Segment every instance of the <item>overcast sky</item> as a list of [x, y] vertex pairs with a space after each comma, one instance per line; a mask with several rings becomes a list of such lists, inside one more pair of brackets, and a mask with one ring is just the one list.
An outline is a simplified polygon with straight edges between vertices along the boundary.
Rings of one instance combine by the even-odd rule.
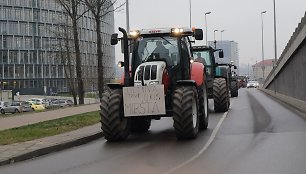
[[[261, 11], [268, 11], [263, 17], [264, 25], [264, 53], [266, 59], [274, 58], [273, 11], [273, 0], [191, 0], [192, 8], [192, 26], [199, 27], [205, 30], [205, 12], [211, 11], [211, 14], [207, 15], [208, 29], [208, 40], [213, 40], [213, 31], [216, 29], [221, 30], [225, 30], [222, 35], [222, 40], [232, 40], [238, 43], [239, 51], [240, 65], [252, 64], [262, 59], [261, 52]], [[176, 27], [189, 27], [189, 0], [129, 0], [130, 10], [130, 29]], [[301, 19], [304, 15], [306, 10], [306, 0], [276, 0], [277, 33], [278, 57], [285, 47], [291, 36]], [[115, 27], [116, 33], [118, 27], [126, 27], [125, 8], [120, 11], [115, 13]], [[216, 40], [220, 40], [220, 32], [216, 32]], [[116, 57], [118, 58], [122, 57], [117, 48]], [[122, 3], [126, 0], [120, 0]]]

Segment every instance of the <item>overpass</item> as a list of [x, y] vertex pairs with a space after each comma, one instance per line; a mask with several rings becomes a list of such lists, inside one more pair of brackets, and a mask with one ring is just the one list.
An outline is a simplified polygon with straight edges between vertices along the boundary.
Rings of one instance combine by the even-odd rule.
[[284, 50], [276, 63], [276, 65], [267, 77], [262, 90], [279, 99], [301, 111], [304, 112], [306, 111], [306, 11], [305, 14], [298, 26], [291, 37]]

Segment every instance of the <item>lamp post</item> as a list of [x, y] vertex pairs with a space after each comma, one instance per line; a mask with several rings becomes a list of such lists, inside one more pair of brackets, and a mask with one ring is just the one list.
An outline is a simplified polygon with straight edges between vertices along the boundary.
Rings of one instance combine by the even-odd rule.
[[126, 0], [126, 29], [128, 33], [130, 29], [129, 22], [129, 0]]
[[275, 0], [273, 0], [274, 14], [274, 47], [275, 61], [275, 66], [277, 62], [277, 46], [276, 31], [276, 13]]
[[[262, 11], [261, 14], [261, 29], [262, 33], [261, 31], [262, 36], [261, 40], [262, 38], [262, 66], [261, 66], [263, 74], [263, 79], [261, 80], [264, 80], [264, 72], [265, 68], [264, 63], [264, 37], [263, 22], [263, 14], [267, 13], [265, 12], [267, 11]], [[263, 81], [262, 82], [263, 84]]]
[[214, 30], [214, 42], [215, 48], [216, 50], [216, 45], [215, 32], [219, 31], [218, 30]]
[[206, 16], [209, 14], [211, 14], [211, 12], [206, 12], [205, 14], [205, 21], [206, 33], [205, 31], [206, 36], [206, 45], [208, 45], [208, 41], [207, 40], [208, 40], [207, 36], [208, 30], [207, 21], [207, 17]]
[[189, 25], [191, 29], [191, 10], [192, 12], [191, 4], [191, 0], [189, 0], [189, 22], [190, 24]]
[[222, 33], [226, 30], [221, 30], [220, 33], [220, 41], [222, 41]]

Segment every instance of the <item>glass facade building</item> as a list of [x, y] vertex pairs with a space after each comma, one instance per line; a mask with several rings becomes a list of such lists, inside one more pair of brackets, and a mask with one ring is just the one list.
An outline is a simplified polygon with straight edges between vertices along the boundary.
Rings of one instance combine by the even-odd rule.
[[[65, 67], [62, 63], [58, 44], [64, 38], [56, 33], [63, 28], [63, 21], [67, 21], [67, 16], [62, 9], [62, 7], [53, 0], [0, 0], [0, 85], [1, 89], [28, 88], [42, 88], [45, 86], [49, 88], [56, 88], [58, 92], [69, 92], [64, 69]], [[81, 53], [83, 77], [84, 78], [85, 90], [95, 90], [97, 87], [97, 64], [95, 22], [91, 14], [88, 11], [83, 17], [78, 20], [79, 30], [79, 39]], [[104, 55], [103, 59], [104, 63], [105, 79], [112, 79], [115, 74], [114, 68], [115, 62], [114, 56], [115, 52], [114, 48], [110, 44], [110, 36], [114, 31], [114, 14], [112, 12], [104, 18], [102, 26], [103, 47]], [[79, 7], [82, 10], [86, 9], [84, 4]]]

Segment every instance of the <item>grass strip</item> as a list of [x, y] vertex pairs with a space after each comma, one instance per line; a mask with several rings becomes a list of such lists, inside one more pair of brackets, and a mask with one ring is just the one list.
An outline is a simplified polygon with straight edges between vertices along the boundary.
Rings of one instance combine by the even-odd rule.
[[4, 145], [22, 142], [28, 141], [41, 138], [55, 135], [75, 130], [80, 128], [98, 123], [100, 120], [99, 111], [93, 111], [95, 112], [90, 112], [71, 116], [57, 119], [38, 123], [34, 124], [6, 130], [0, 131], [0, 145]]

